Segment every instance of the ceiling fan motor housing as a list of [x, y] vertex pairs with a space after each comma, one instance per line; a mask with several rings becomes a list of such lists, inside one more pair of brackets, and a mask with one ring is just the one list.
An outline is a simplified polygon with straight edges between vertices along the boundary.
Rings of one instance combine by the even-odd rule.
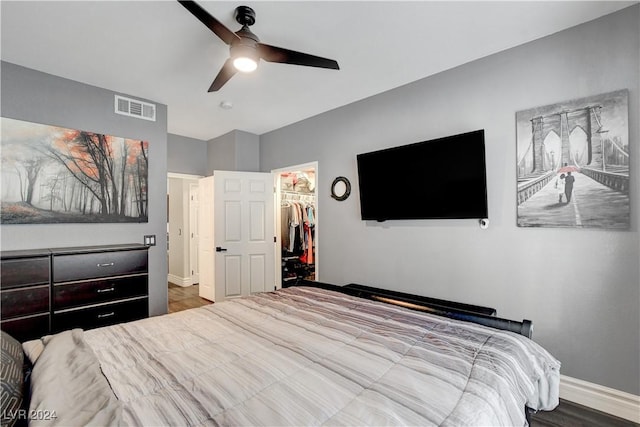
[[245, 6], [240, 6], [235, 9], [235, 20], [240, 24], [244, 26], [252, 26], [255, 22], [255, 11], [251, 7]]

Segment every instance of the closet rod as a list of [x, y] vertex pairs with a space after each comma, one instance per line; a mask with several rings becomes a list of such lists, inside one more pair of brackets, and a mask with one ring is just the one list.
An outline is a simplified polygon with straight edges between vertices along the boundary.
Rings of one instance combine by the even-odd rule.
[[314, 201], [315, 199], [315, 195], [311, 193], [312, 194], [306, 193], [300, 193], [288, 191], [281, 191], [282, 199], [285, 200], [309, 200]]

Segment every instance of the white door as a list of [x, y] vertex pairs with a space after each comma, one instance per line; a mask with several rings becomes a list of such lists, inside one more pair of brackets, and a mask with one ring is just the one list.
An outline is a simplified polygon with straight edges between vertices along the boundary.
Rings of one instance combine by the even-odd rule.
[[[230, 298], [243, 296], [259, 292], [275, 290], [275, 237], [273, 179], [271, 173], [224, 171], [214, 171], [213, 210], [214, 214], [215, 286], [215, 302]], [[201, 277], [205, 267], [201, 264]], [[200, 209], [205, 209], [203, 204]]]
[[189, 252], [191, 283], [195, 284], [199, 283], [199, 269], [198, 265], [199, 249], [199, 229], [198, 225], [199, 217], [199, 209], [198, 184], [190, 183], [189, 186], [189, 201], [190, 205], [189, 210], [189, 221], [190, 237]]
[[214, 282], [215, 278], [215, 267], [214, 216], [214, 207], [213, 203], [214, 195], [214, 176], [199, 179], [199, 238], [198, 262], [199, 268], [199, 296], [214, 302], [215, 294]]

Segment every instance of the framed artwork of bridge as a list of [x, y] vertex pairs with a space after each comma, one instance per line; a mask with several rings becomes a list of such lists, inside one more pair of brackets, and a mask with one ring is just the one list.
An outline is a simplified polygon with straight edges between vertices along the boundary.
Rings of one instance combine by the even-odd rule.
[[1, 224], [101, 223], [147, 222], [148, 142], [102, 134], [29, 122], [1, 117], [0, 145], [1, 151], [1, 203], [0, 220]]
[[630, 225], [629, 165], [628, 90], [617, 91], [525, 110], [516, 113], [517, 139], [517, 226], [522, 227], [563, 227], [588, 228], [628, 229]]

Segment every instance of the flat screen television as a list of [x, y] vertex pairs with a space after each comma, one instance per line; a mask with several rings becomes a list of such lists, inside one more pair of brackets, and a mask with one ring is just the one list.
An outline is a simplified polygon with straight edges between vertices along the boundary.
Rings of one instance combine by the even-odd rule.
[[357, 161], [361, 214], [363, 220], [383, 221], [387, 220], [488, 218], [484, 130], [477, 130], [470, 132], [357, 155]]

